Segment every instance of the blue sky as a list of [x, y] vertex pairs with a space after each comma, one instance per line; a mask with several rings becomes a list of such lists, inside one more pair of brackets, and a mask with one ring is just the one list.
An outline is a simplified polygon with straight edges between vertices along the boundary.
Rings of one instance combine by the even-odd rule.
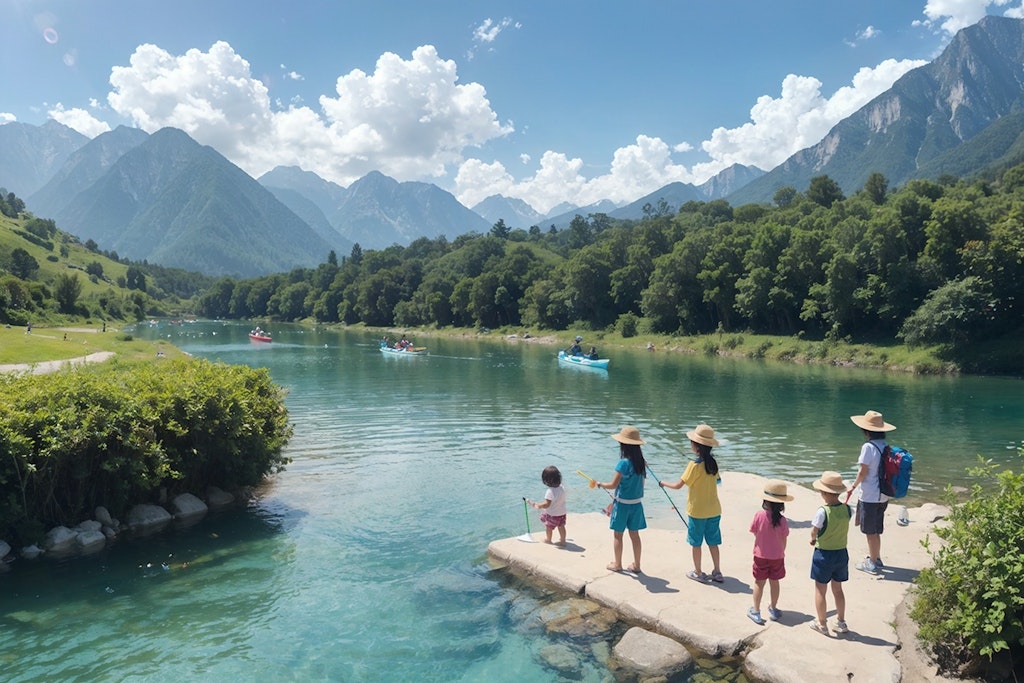
[[217, 150], [256, 178], [277, 165], [296, 165], [345, 186], [374, 169], [397, 179], [434, 182], [471, 207], [493, 193], [520, 198], [542, 213], [564, 200], [580, 206], [604, 199], [627, 203], [674, 181], [700, 183], [735, 162], [769, 169], [822, 138], [832, 126], [885, 90], [905, 71], [934, 59], [956, 31], [990, 13], [1024, 18], [1020, 0], [722, 0], [490, 2], [408, 1], [357, 4], [340, 0], [178, 0], [170, 4], [135, 0], [0, 0], [0, 120], [40, 124], [52, 117], [91, 137], [122, 124], [152, 132], [173, 125]]

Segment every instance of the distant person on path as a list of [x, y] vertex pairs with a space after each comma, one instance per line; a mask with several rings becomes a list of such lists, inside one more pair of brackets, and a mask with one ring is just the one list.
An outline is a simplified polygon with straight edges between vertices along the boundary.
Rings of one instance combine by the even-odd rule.
[[846, 606], [842, 583], [848, 580], [849, 557], [847, 547], [847, 537], [852, 514], [849, 505], [839, 502], [839, 495], [848, 489], [839, 472], [827, 471], [811, 485], [819, 491], [825, 504], [816, 511], [812, 521], [810, 544], [815, 547], [813, 555], [810, 576], [815, 582], [815, 601], [816, 619], [809, 624], [813, 630], [828, 636], [826, 590], [831, 585], [835, 603], [837, 620], [835, 626], [836, 633], [845, 633], [849, 631], [845, 619]]
[[784, 514], [786, 502], [793, 500], [793, 496], [788, 494], [786, 482], [778, 480], [770, 480], [765, 483], [762, 493], [762, 509], [755, 514], [749, 529], [754, 536], [753, 559], [752, 571], [755, 584], [753, 591], [753, 605], [748, 611], [748, 618], [762, 626], [765, 622], [761, 615], [760, 608], [764, 586], [767, 580], [770, 587], [770, 604], [768, 610], [770, 620], [777, 621], [781, 618], [781, 611], [777, 608], [780, 595], [780, 580], [786, 576], [784, 558], [789, 532], [788, 521]]
[[877, 575], [883, 566], [880, 554], [881, 536], [884, 531], [884, 517], [888, 503], [888, 497], [881, 493], [879, 487], [879, 470], [882, 454], [886, 446], [886, 433], [897, 428], [893, 425], [885, 422], [881, 413], [869, 409], [864, 415], [855, 415], [850, 418], [862, 431], [864, 439], [858, 460], [858, 475], [848, 491], [852, 493], [859, 485], [860, 491], [856, 512], [856, 522], [866, 537], [869, 555], [862, 561], [857, 563], [856, 568], [870, 574]]
[[31, 322], [28, 322], [26, 326], [26, 334], [31, 334], [32, 328]]
[[[694, 570], [686, 574], [688, 578], [704, 583], [711, 581], [721, 583], [725, 579], [720, 569], [721, 521], [721, 505], [718, 495], [717, 486], [720, 481], [719, 467], [711, 449], [719, 444], [710, 425], [702, 424], [687, 433], [693, 453], [697, 456], [697, 460], [689, 462], [681, 478], [676, 482], [659, 481], [660, 486], [676, 489], [688, 484], [690, 490], [687, 503], [688, 527], [687, 542], [691, 546]], [[706, 541], [713, 564], [713, 572], [709, 575], [702, 571], [702, 545]]]
[[634, 562], [626, 570], [635, 573], [641, 573], [641, 540], [639, 532], [647, 527], [642, 503], [646, 464], [641, 448], [646, 442], [640, 438], [639, 430], [632, 426], [625, 426], [616, 434], [610, 436], [620, 443], [620, 458], [615, 468], [615, 473], [612, 480], [606, 483], [596, 482], [596, 487], [615, 490], [614, 499], [610, 507], [610, 527], [613, 532], [613, 545], [614, 561], [606, 567], [613, 571], [622, 571], [623, 535], [628, 530], [632, 546]]
[[574, 340], [574, 343], [565, 351], [569, 355], [576, 356], [580, 356], [583, 354], [581, 346], [582, 336], [577, 335]]
[[548, 487], [545, 493], [545, 500], [541, 503], [527, 500], [528, 504], [539, 510], [543, 510], [540, 516], [541, 522], [545, 525], [546, 535], [545, 543], [551, 544], [554, 529], [558, 529], [559, 537], [558, 546], [566, 546], [566, 524], [567, 516], [566, 493], [562, 483], [562, 475], [556, 466], [548, 466], [542, 472], [542, 482]]

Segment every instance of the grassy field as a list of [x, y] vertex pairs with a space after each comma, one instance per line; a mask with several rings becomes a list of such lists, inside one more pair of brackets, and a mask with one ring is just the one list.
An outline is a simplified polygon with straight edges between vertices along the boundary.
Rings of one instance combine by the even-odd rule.
[[102, 333], [102, 327], [34, 327], [29, 335], [22, 326], [0, 327], [0, 365], [17, 364], [27, 364], [76, 358], [104, 351], [114, 352], [120, 358], [128, 359], [155, 358], [158, 352], [162, 352], [165, 357], [172, 357], [182, 355], [181, 351], [166, 341], [142, 341], [109, 327]]

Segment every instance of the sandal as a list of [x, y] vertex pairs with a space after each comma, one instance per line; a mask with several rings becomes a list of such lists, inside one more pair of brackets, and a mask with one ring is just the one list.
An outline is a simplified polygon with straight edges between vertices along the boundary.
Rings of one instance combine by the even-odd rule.
[[606, 568], [607, 569], [614, 572], [619, 572], [623, 571], [621, 566], [617, 566], [613, 563], [609, 563]]
[[695, 571], [691, 571], [687, 574], [687, 578], [699, 582], [704, 583], [708, 583], [709, 579], [708, 575], [702, 572], [698, 573]]
[[639, 567], [635, 563], [632, 564], [623, 571], [625, 571], [636, 574], [640, 574], [642, 573]]
[[724, 576], [720, 571], [716, 570], [712, 572], [710, 577], [712, 581], [719, 583], [724, 582]]

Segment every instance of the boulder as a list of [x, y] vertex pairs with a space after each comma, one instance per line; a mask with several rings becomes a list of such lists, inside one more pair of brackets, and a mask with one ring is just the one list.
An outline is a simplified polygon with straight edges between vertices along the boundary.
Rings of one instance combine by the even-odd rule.
[[544, 666], [559, 673], [562, 678], [575, 679], [581, 679], [581, 663], [579, 657], [571, 648], [564, 644], [551, 644], [540, 649], [539, 658]]
[[614, 611], [604, 607], [593, 601], [580, 598], [572, 598], [551, 604], [541, 610], [540, 618], [549, 632], [565, 635], [571, 638], [593, 637], [604, 635], [613, 627], [618, 618]]
[[172, 522], [172, 515], [160, 505], [142, 504], [132, 507], [128, 514], [127, 526], [135, 534], [144, 536], [159, 532]]
[[75, 526], [73, 530], [79, 533], [86, 532], [97, 532], [101, 530], [102, 526], [100, 522], [95, 520], [86, 520]]
[[113, 520], [108, 510], [104, 506], [100, 506], [95, 509], [94, 518], [103, 526], [113, 527]]
[[215, 486], [209, 486], [206, 492], [206, 500], [210, 509], [217, 510], [228, 507], [234, 504], [235, 496]]
[[11, 551], [11, 547], [4, 541], [0, 540], [0, 560], [6, 557]]
[[24, 559], [31, 560], [38, 558], [43, 552], [37, 545], [33, 544], [22, 548], [20, 552], [21, 555]]
[[189, 493], [183, 493], [173, 498], [171, 502], [171, 511], [176, 521], [187, 524], [196, 522], [204, 517], [208, 511], [208, 506], [201, 500], [195, 496]]
[[43, 549], [48, 553], [54, 556], [59, 557], [70, 555], [75, 551], [76, 533], [64, 526], [59, 526], [50, 529], [45, 538], [43, 544]]
[[651, 632], [639, 627], [633, 627], [628, 630], [613, 649], [614, 658], [624, 667], [646, 676], [670, 678], [692, 667], [693, 663], [692, 657], [685, 647], [670, 638]]
[[76, 536], [76, 542], [79, 552], [84, 555], [92, 554], [101, 551], [106, 545], [106, 537], [99, 529], [87, 531], [79, 531]]

